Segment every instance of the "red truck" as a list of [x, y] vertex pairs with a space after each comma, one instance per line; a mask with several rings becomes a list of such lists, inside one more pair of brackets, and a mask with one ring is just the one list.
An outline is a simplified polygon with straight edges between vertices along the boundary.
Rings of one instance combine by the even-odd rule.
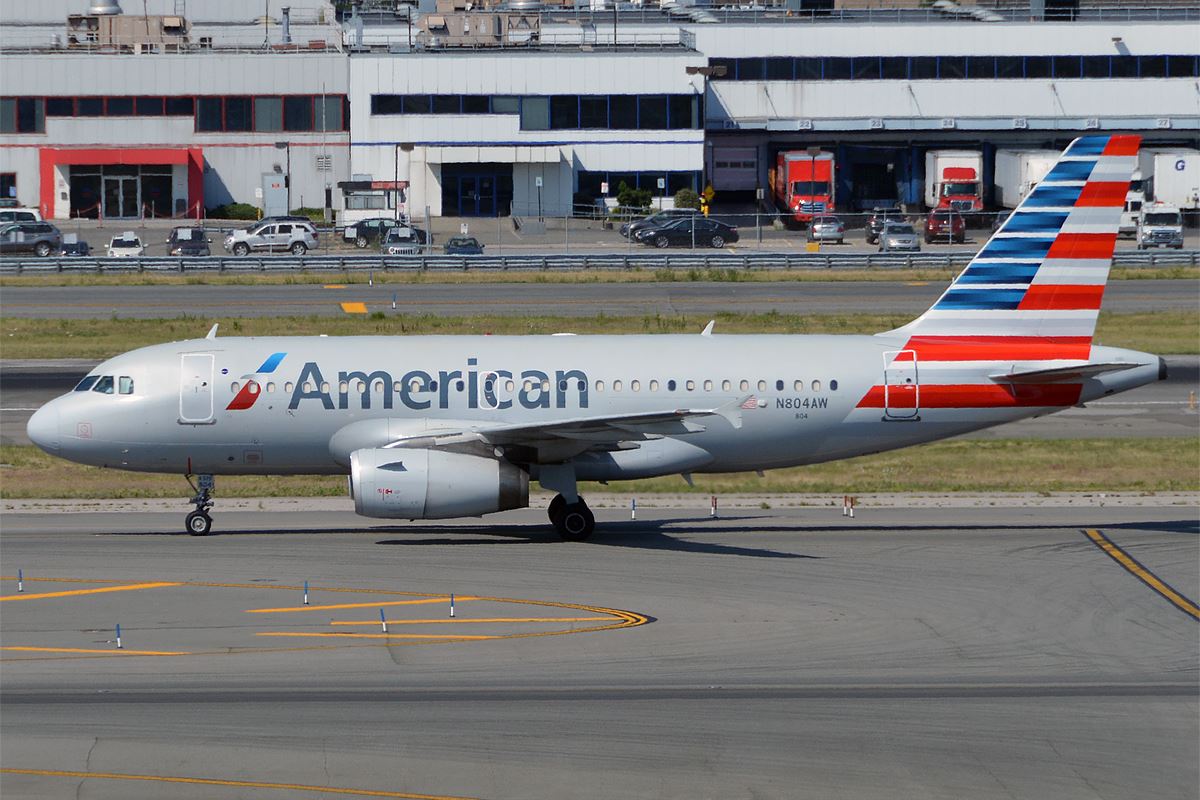
[[773, 188], [776, 204], [792, 221], [808, 223], [815, 216], [834, 212], [834, 179], [835, 161], [833, 153], [814, 151], [785, 151], [778, 153]]
[[982, 211], [983, 207], [981, 182], [982, 168], [982, 155], [979, 151], [961, 150], [931, 150], [926, 152], [926, 179], [925, 202], [929, 209], [948, 208], [964, 213]]

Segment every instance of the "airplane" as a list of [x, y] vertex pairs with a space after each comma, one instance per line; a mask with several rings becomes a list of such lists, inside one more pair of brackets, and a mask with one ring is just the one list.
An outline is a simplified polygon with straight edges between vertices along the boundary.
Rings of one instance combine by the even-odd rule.
[[76, 462], [124, 470], [183, 474], [195, 491], [184, 529], [196, 536], [210, 533], [215, 475], [346, 474], [358, 515], [411, 520], [476, 516], [528, 506], [531, 480], [555, 493], [547, 514], [563, 540], [586, 540], [594, 531], [595, 517], [578, 490], [578, 481], [615, 481], [665, 475], [766, 470], [842, 459], [930, 442], [1024, 418], [1046, 415], [1166, 378], [1166, 362], [1151, 354], [1093, 344], [1093, 337], [1140, 136], [1108, 135], [1077, 138], [932, 307], [901, 328], [873, 335], [717, 335], [711, 322], [699, 335], [395, 336], [216, 337], [217, 325], [204, 338], [140, 348], [100, 363], [72, 391], [47, 403], [28, 420], [28, 438], [47, 452]]

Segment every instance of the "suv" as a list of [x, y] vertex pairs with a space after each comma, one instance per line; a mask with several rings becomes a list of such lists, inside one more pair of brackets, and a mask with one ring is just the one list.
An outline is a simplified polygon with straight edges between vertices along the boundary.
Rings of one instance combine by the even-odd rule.
[[198, 227], [177, 227], [172, 230], [170, 237], [166, 240], [169, 255], [173, 256], [194, 257], [207, 257], [211, 255], [208, 238], [205, 229]]
[[380, 249], [382, 255], [404, 255], [419, 254], [422, 250], [422, 238], [418, 235], [419, 231], [405, 226], [394, 226], [386, 230]]
[[30, 208], [15, 207], [0, 209], [0, 224], [12, 222], [42, 222], [43, 220], [40, 212], [36, 209]]
[[866, 243], [875, 245], [879, 242], [881, 233], [888, 224], [902, 224], [906, 222], [900, 208], [887, 208], [875, 207], [868, 219], [865, 226], [866, 236]]
[[343, 232], [343, 239], [347, 242], [353, 242], [357, 248], [366, 248], [371, 242], [384, 239], [386, 234], [390, 229], [398, 227], [407, 227], [393, 218], [386, 218], [381, 217], [360, 220], [346, 226]]
[[309, 249], [314, 249], [317, 245], [316, 231], [311, 222], [303, 221], [279, 222], [267, 221], [230, 232], [225, 238], [223, 243], [225, 250], [236, 256], [247, 256], [252, 250], [285, 251], [297, 256], [304, 256]]
[[61, 250], [62, 244], [62, 235], [56, 227], [44, 222], [15, 222], [0, 226], [0, 253], [33, 253], [40, 257], [46, 257]]
[[948, 243], [952, 242], [960, 244], [965, 242], [965, 219], [961, 213], [952, 209], [936, 209], [929, 214], [925, 225], [924, 240], [927, 245], [936, 242]]
[[700, 214], [699, 210], [688, 208], [674, 208], [661, 211], [650, 216], [621, 225], [619, 231], [621, 235], [637, 241], [637, 233], [642, 230], [660, 227], [673, 220], [694, 216]]

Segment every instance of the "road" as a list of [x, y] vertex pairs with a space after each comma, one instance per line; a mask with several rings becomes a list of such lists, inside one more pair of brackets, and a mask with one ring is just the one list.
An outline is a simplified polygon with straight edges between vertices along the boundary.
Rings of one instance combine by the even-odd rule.
[[[541, 510], [511, 512], [484, 522], [382, 525], [339, 512], [220, 512], [220, 535], [198, 540], [180, 534], [182, 513], [6, 514], [0, 538], [5, 559], [0, 793], [15, 798], [317, 798], [371, 790], [390, 796], [509, 798], [830, 798], [1195, 797], [1200, 786], [1196, 599], [1200, 592], [1197, 506], [1142, 505], [1102, 508], [864, 509], [851, 521], [834, 509], [747, 511], [709, 521], [703, 509], [647, 509], [635, 523], [618, 509], [600, 511], [602, 529], [588, 545], [554, 542]], [[14, 599], [16, 568], [23, 567], [25, 599]], [[449, 592], [458, 596], [455, 622], [447, 618]], [[1116, 551], [1106, 555], [1093, 528], [1107, 536]], [[384, 639], [378, 617], [383, 607], [392, 626]], [[122, 625], [123, 651], [115, 651], [115, 623]]]
[[[258, 316], [342, 314], [341, 302], [363, 302], [368, 310], [390, 313], [394, 297], [397, 313], [447, 315], [501, 314], [578, 316], [609, 315], [714, 315], [720, 313], [758, 313], [774, 311], [791, 314], [851, 313], [863, 312], [917, 314], [930, 306], [947, 287], [949, 281], [873, 282], [828, 282], [716, 282], [485, 284], [315, 284], [266, 286], [226, 285], [123, 285], [38, 287], [6, 286], [0, 309], [7, 318], [86, 319], [199, 317], [205, 319]], [[1200, 300], [1200, 279], [1111, 281], [1105, 290], [1104, 309], [1110, 311], [1194, 310]]]

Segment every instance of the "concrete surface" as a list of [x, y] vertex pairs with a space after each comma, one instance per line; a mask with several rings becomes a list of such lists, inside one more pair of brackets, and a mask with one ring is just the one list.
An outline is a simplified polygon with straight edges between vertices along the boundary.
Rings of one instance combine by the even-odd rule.
[[[539, 509], [463, 523], [381, 524], [338, 511], [219, 512], [217, 537], [182, 536], [182, 513], [3, 514], [1, 794], [14, 798], [313, 798], [371, 790], [386, 796], [513, 798], [1056, 798], [1195, 797], [1199, 789], [1200, 697], [1196, 656], [1200, 635], [1196, 619], [1134, 576], [1083, 533], [1093, 528], [1192, 603], [1200, 593], [1198, 510], [1185, 506], [1106, 508], [876, 508], [845, 520], [836, 509], [740, 511], [712, 522], [693, 509], [647, 509], [635, 523], [622, 510], [600, 511], [601, 529], [589, 544], [557, 543]], [[599, 632], [595, 622], [463, 622], [487, 617], [597, 617], [605, 608], [629, 613], [625, 624]], [[431, 602], [387, 606], [392, 633], [418, 631], [423, 638], [367, 639], [312, 634], [377, 631], [380, 604], [413, 599], [412, 592]], [[25, 572], [25, 600], [13, 600], [17, 567]], [[457, 623], [446, 618], [449, 592], [459, 596]], [[463, 630], [502, 638], [447, 641]], [[300, 610], [303, 581], [312, 585], [309, 611]], [[115, 652], [114, 625], [122, 623], [124, 653]], [[575, 603], [571, 609], [509, 601]]]

